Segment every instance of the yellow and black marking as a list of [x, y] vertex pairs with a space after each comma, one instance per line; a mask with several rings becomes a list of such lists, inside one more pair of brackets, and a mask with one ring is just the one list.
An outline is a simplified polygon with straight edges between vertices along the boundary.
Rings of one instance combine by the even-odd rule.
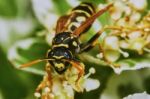
[[60, 71], [64, 69], [65, 67], [63, 63], [54, 63], [55, 67]]
[[[93, 5], [89, 3], [81, 3], [81, 4], [73, 9], [71, 14], [72, 14], [71, 18], [68, 20], [68, 24], [66, 25], [68, 25], [68, 29], [66, 29], [70, 32], [72, 32], [79, 27], [80, 27], [83, 22], [84, 22], [95, 13], [95, 9]], [[86, 32], [90, 27], [90, 26], [86, 29], [84, 30], [87, 30], [83, 32]]]
[[57, 44], [53, 45], [53, 49], [55, 47], [63, 47], [67, 48], [70, 47], [66, 44], [60, 44], [56, 45]]
[[73, 9], [72, 12], [81, 12], [85, 14], [86, 16], [90, 17], [95, 11], [95, 9], [92, 4], [88, 3], [81, 3], [81, 4]]

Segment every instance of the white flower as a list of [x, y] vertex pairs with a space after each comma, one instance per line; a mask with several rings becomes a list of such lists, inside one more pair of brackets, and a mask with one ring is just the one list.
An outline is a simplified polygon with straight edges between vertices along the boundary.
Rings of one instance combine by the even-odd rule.
[[[78, 76], [78, 72], [73, 66], [71, 69], [66, 71], [65, 74], [66, 75], [59, 75], [52, 72], [52, 80], [51, 78], [52, 84], [50, 82], [47, 78], [45, 81], [45, 87], [42, 88], [42, 93], [37, 93], [36, 91], [35, 96], [39, 98], [40, 96], [42, 99], [46, 99], [48, 98], [44, 98], [42, 97], [47, 97], [51, 99], [74, 99], [74, 95], [75, 91], [82, 92], [83, 92], [84, 88], [86, 91], [90, 91], [95, 89], [99, 87], [100, 85], [99, 81], [98, 80], [89, 78], [90, 75], [95, 73], [95, 69], [94, 68], [90, 68], [89, 71], [89, 73], [81, 77], [78, 83], [76, 83], [76, 81]], [[44, 76], [45, 78], [49, 76], [46, 76], [48, 75]]]
[[114, 2], [114, 8], [113, 6], [110, 10], [111, 16], [113, 20], [117, 20], [121, 18], [123, 11], [124, 13], [125, 6], [122, 2], [118, 0], [119, 1]]
[[104, 47], [105, 49], [118, 50], [119, 48], [119, 39], [115, 36], [109, 36], [105, 38], [104, 43]]
[[140, 10], [144, 10], [146, 8], [147, 4], [147, 0], [137, 0], [139, 1], [135, 0], [129, 0], [129, 2], [135, 9]]
[[51, 0], [32, 0], [33, 8], [34, 11], [37, 18], [41, 23], [42, 25], [46, 27], [47, 30], [52, 30], [57, 22], [58, 16], [55, 11], [55, 7], [53, 5], [53, 1]]
[[104, 55], [106, 55], [104, 57], [108, 60], [112, 62], [115, 62], [120, 56], [120, 54], [119, 49], [120, 51], [119, 44], [119, 39], [115, 36], [109, 36], [105, 38], [104, 41], [103, 46], [105, 51]]

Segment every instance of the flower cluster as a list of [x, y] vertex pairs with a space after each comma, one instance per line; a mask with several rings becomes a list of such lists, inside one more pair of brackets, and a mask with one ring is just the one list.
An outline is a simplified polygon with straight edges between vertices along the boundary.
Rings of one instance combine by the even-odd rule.
[[[121, 0], [115, 0], [114, 5], [110, 10], [111, 23], [112, 25], [105, 26], [104, 29], [105, 30], [110, 30], [109, 34], [104, 38], [102, 45], [103, 46], [102, 53], [99, 54], [100, 58], [103, 58], [108, 63], [111, 65], [118, 66], [120, 67], [120, 65], [112, 64], [112, 62], [116, 62], [120, 58], [121, 54], [124, 58], [128, 58], [130, 54], [129, 52], [132, 51], [140, 55], [142, 55], [145, 53], [150, 52], [150, 29], [150, 12], [145, 12], [145, 9], [147, 4], [146, 0], [139, 0], [138, 2], [134, 2], [134, 0], [125, 0], [119, 1]], [[144, 16], [143, 15], [142, 17], [143, 13], [147, 13]]]
[[90, 68], [89, 71], [89, 73], [81, 77], [77, 83], [76, 80], [78, 77], [78, 71], [74, 68], [72, 66], [72, 68], [66, 71], [64, 75], [59, 75], [54, 72], [54, 70], [51, 74], [51, 76], [50, 80], [48, 75], [46, 75], [43, 77], [43, 81], [41, 83], [38, 87], [35, 93], [35, 95], [37, 98], [46, 99], [74, 99], [74, 91], [81, 92], [85, 91], [83, 90], [89, 91], [93, 90], [99, 87], [100, 85], [99, 81], [95, 79], [89, 78], [90, 75], [95, 73], [95, 69], [94, 68]]

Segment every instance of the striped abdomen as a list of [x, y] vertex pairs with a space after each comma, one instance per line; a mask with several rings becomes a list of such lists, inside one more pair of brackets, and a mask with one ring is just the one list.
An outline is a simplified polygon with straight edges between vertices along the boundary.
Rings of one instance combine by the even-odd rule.
[[[67, 30], [70, 32], [72, 32], [77, 28], [84, 22], [85, 22], [87, 18], [91, 17], [95, 12], [95, 9], [92, 4], [88, 3], [81, 3], [81, 4], [73, 9], [71, 13], [71, 17], [69, 21], [68, 19], [68, 25], [67, 23], [68, 27]], [[84, 32], [85, 32], [91, 27], [89, 26], [90, 27], [86, 28]]]

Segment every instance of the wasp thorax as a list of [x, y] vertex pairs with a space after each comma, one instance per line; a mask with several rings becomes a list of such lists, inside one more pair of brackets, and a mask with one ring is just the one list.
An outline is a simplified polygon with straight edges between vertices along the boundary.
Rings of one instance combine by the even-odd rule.
[[71, 37], [71, 33], [69, 32], [64, 32], [60, 33], [56, 34], [56, 35], [53, 40], [53, 45], [56, 44], [62, 44], [63, 42]]
[[53, 42], [53, 48], [56, 47], [64, 47], [68, 49], [74, 54], [74, 53], [78, 53], [80, 49], [80, 45], [79, 47], [80, 44], [77, 37], [71, 33], [69, 32], [61, 32], [63, 33], [59, 33], [54, 37]]

